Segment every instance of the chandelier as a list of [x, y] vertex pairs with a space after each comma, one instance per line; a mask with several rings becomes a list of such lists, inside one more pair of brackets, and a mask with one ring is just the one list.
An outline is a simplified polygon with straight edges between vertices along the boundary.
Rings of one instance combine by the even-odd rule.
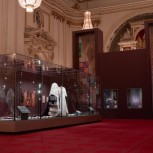
[[41, 4], [42, 0], [18, 0], [19, 3], [21, 7], [25, 8], [26, 10], [26, 12], [33, 12], [34, 9], [38, 8]]
[[84, 14], [84, 22], [82, 30], [83, 29], [92, 29], [93, 27], [91, 20], [91, 13], [88, 11], [87, 10]]
[[[91, 15], [90, 10], [89, 12], [88, 10], [84, 13], [84, 23], [82, 29], [92, 29], [93, 27], [91, 20]], [[87, 9], [88, 9], [88, 0], [87, 1]]]

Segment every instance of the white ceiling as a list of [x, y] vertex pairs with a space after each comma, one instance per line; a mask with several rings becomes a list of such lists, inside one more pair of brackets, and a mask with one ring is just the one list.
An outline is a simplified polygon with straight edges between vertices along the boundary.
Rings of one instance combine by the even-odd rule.
[[79, 6], [80, 6], [80, 10], [86, 9], [89, 8], [87, 9], [92, 9], [102, 7], [106, 7], [119, 5], [132, 3], [139, 2], [145, 2], [145, 1], [149, 2], [153, 1], [153, 0], [62, 0], [62, 1], [71, 7], [78, 2]]

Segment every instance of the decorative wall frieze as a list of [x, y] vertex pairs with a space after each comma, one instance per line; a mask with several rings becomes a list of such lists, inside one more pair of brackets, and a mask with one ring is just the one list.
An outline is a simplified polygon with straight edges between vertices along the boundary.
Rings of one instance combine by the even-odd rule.
[[61, 21], [62, 22], [66, 21], [65, 20], [65, 17], [59, 13], [54, 11], [53, 10], [51, 14], [55, 17], [53, 18], [55, 18]]
[[38, 29], [30, 26], [26, 26], [25, 28], [24, 39], [25, 46], [25, 50], [29, 55], [35, 57], [33, 56], [37, 56], [43, 58], [42, 60], [48, 61], [52, 61], [54, 58], [54, 48], [56, 44], [56, 43], [53, 39], [48, 32], [45, 31], [41, 28]]
[[49, 7], [55, 10], [55, 9], [64, 14], [68, 16], [70, 15], [71, 16], [75, 16], [76, 18], [76, 16], [80, 17], [84, 14], [83, 13], [79, 11], [74, 9], [66, 4], [62, 1], [58, 0], [44, 0], [43, 3], [45, 4]]
[[66, 23], [70, 26], [82, 26], [83, 25], [83, 21], [76, 21], [70, 20], [68, 19]]
[[[82, 28], [83, 24], [83, 20], [77, 21], [68, 19], [66, 23], [70, 26], [81, 26]], [[95, 19], [93, 20], [92, 21], [93, 27], [97, 27], [101, 24], [101, 20], [99, 19]]]
[[101, 20], [99, 19], [94, 19], [96, 20], [92, 20], [92, 23], [94, 27], [98, 27], [101, 23]]

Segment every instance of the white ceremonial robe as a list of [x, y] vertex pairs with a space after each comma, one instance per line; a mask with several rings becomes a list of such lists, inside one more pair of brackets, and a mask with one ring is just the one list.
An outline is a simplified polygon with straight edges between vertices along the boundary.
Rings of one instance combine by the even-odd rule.
[[60, 99], [60, 104], [61, 114], [62, 116], [66, 116], [68, 113], [68, 109], [66, 100], [67, 94], [65, 87], [61, 87], [63, 86], [59, 87], [59, 93], [60, 97], [59, 95]]

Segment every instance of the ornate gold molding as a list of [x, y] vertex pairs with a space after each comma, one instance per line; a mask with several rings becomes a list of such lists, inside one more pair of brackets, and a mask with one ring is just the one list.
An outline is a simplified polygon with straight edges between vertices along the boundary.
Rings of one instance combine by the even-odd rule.
[[70, 26], [82, 26], [83, 25], [83, 21], [79, 21], [67, 20], [67, 22], [66, 23]]
[[[80, 11], [74, 8], [67, 5], [61, 1], [57, 0], [45, 0], [43, 3], [44, 6], [49, 8], [50, 10], [51, 8], [51, 15], [53, 15], [55, 19], [62, 21], [60, 22], [65, 22], [66, 20], [66, 23], [70, 26], [82, 26], [84, 17], [84, 11]], [[95, 26], [95, 27], [99, 25], [101, 23], [100, 18], [100, 14], [97, 15], [92, 17], [92, 21]]]
[[51, 14], [55, 17], [53, 18], [55, 18], [61, 21], [62, 22], [66, 21], [65, 20], [65, 19], [66, 18], [59, 13], [54, 11], [53, 10]]
[[[152, 0], [145, 0], [147, 1], [142, 1], [136, 2], [125, 4], [113, 6], [105, 7], [101, 7], [93, 9], [90, 9], [90, 11], [93, 17], [101, 15], [106, 13], [121, 12], [119, 11], [133, 10], [143, 8], [149, 7], [147, 8], [153, 7], [153, 3]], [[58, 0], [45, 0], [44, 3], [46, 3], [49, 7], [54, 8], [52, 7], [56, 8], [55, 7], [59, 9], [59, 11], [64, 13], [64, 14], [70, 18], [77, 17], [75, 18], [82, 17], [83, 17], [84, 10], [80, 10], [74, 9], [71, 7], [67, 5], [63, 2]]]
[[101, 20], [99, 19], [94, 19], [96, 20], [92, 20], [92, 25], [93, 23], [94, 27], [98, 27], [101, 23]]
[[52, 61], [54, 58], [54, 48], [56, 44], [56, 43], [52, 38], [49, 33], [40, 28], [38, 29], [35, 28], [30, 26], [26, 26], [24, 36], [25, 48], [26, 52], [28, 52], [30, 56], [34, 57], [35, 56], [43, 57], [42, 61], [43, 60], [48, 61]]
[[75, 10], [80, 10], [80, 6], [78, 2], [77, 2], [71, 7]]
[[[68, 21], [66, 23], [70, 26], [81, 26], [82, 28], [83, 24], [83, 20], [81, 21], [67, 20]], [[94, 27], [97, 27], [101, 24], [101, 20], [99, 19], [94, 19], [96, 20], [92, 20], [92, 23]]]
[[[53, 11], [52, 11], [52, 15], [56, 18], [62, 22], [66, 21], [66, 22], [69, 26], [73, 25], [77, 26], [81, 26], [83, 21], [84, 11], [84, 10], [75, 9], [75, 8], [69, 6], [62, 1], [56, 0], [44, 0], [43, 3], [46, 7], [48, 7], [52, 10], [55, 10]], [[92, 21], [94, 25], [95, 23], [95, 27], [102, 23], [100, 19], [97, 20], [97, 18], [100, 18], [102, 14], [117, 12], [121, 11], [132, 10], [143, 8], [149, 7], [147, 8], [153, 7], [153, 3], [151, 0], [147, 0], [145, 1], [134, 2], [132, 3], [119, 5], [106, 7], [101, 7], [94, 9], [90, 9], [90, 10], [92, 17]]]

